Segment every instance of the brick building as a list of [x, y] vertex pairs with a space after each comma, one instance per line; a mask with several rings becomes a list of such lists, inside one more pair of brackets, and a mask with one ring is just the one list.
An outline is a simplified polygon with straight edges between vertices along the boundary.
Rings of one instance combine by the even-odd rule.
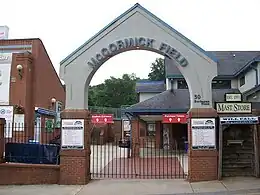
[[41, 140], [42, 129], [46, 129], [46, 125], [50, 124], [48, 128], [52, 133], [55, 127], [59, 127], [59, 113], [65, 102], [65, 90], [54, 68], [42, 41], [39, 39], [4, 39], [0, 41], [0, 69], [1, 73], [0, 78], [0, 106], [1, 112], [0, 117], [5, 118], [7, 123], [5, 135], [6, 138], [21, 139], [33, 139], [37, 141]]

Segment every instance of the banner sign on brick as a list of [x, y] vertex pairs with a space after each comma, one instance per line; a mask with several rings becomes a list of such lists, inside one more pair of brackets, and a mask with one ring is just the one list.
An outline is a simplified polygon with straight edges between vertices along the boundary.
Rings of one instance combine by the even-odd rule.
[[187, 114], [163, 114], [162, 123], [187, 123]]
[[92, 118], [91, 120], [93, 124], [109, 124], [113, 123], [113, 114], [94, 114], [93, 116], [92, 114]]

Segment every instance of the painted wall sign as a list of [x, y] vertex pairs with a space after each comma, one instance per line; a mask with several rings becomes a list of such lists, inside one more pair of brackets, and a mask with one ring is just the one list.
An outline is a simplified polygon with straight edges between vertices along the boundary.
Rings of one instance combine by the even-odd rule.
[[0, 56], [0, 105], [9, 105], [9, 93], [10, 89], [11, 71], [12, 57], [12, 53], [1, 53]]
[[0, 40], [4, 39], [8, 39], [9, 29], [7, 26], [0, 26]]
[[155, 39], [142, 37], [131, 37], [129, 38], [125, 38], [114, 42], [109, 44], [107, 47], [103, 48], [94, 56], [86, 63], [92, 67], [93, 67], [97, 66], [101, 64], [109, 58], [119, 53], [128, 49], [132, 49], [138, 47], [140, 47], [150, 49], [154, 49], [159, 51], [165, 54], [170, 58], [174, 58], [180, 65], [184, 67], [188, 65], [188, 62], [185, 57], [180, 54], [176, 49], [167, 44], [163, 42], [159, 44], [159, 48], [155, 48], [154, 45]]
[[228, 102], [242, 102], [242, 94], [238, 93], [230, 94], [232, 93], [228, 93], [226, 94], [225, 95], [225, 101]]
[[202, 119], [197, 118], [193, 118], [192, 120], [191, 118], [191, 122], [192, 142], [192, 149], [215, 149], [216, 147], [216, 130], [215, 119], [213, 118], [200, 118]]
[[113, 114], [95, 114], [93, 115], [92, 116], [92, 123], [95, 124], [108, 124], [113, 123]]
[[259, 122], [259, 118], [257, 117], [220, 117], [220, 124], [224, 125], [225, 124], [258, 124]]
[[83, 149], [84, 147], [84, 119], [64, 119], [62, 120], [61, 137], [61, 148], [66, 149]]
[[162, 123], [187, 123], [187, 114], [163, 114]]
[[13, 128], [13, 124], [14, 110], [13, 106], [0, 106], [0, 118], [4, 118], [6, 121], [4, 136], [6, 138], [12, 138]]
[[252, 111], [252, 104], [249, 102], [241, 103], [243, 102], [237, 103], [230, 103], [232, 102], [228, 103], [227, 102], [225, 103], [216, 103], [216, 109], [218, 113], [251, 113]]

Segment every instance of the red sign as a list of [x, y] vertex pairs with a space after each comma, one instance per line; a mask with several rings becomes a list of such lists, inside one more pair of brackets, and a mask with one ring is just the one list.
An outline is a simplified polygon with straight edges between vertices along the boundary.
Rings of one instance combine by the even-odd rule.
[[163, 123], [187, 123], [187, 114], [163, 114], [162, 124]]
[[95, 114], [93, 115], [92, 116], [92, 123], [95, 124], [104, 124], [113, 123], [113, 114]]

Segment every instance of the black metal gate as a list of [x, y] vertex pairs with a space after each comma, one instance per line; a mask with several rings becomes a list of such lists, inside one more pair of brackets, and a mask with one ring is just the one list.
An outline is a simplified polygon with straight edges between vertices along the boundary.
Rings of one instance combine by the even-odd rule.
[[155, 141], [147, 138], [143, 139], [142, 137], [139, 142], [131, 147], [131, 148], [126, 145], [122, 145], [118, 139], [113, 142], [107, 143], [102, 142], [102, 140], [92, 140], [91, 149], [91, 163], [90, 167], [92, 179], [108, 178], [143, 179], [166, 179], [185, 178], [187, 171], [187, 156], [184, 150], [178, 148], [174, 148], [169, 146], [162, 148], [156, 145]]

